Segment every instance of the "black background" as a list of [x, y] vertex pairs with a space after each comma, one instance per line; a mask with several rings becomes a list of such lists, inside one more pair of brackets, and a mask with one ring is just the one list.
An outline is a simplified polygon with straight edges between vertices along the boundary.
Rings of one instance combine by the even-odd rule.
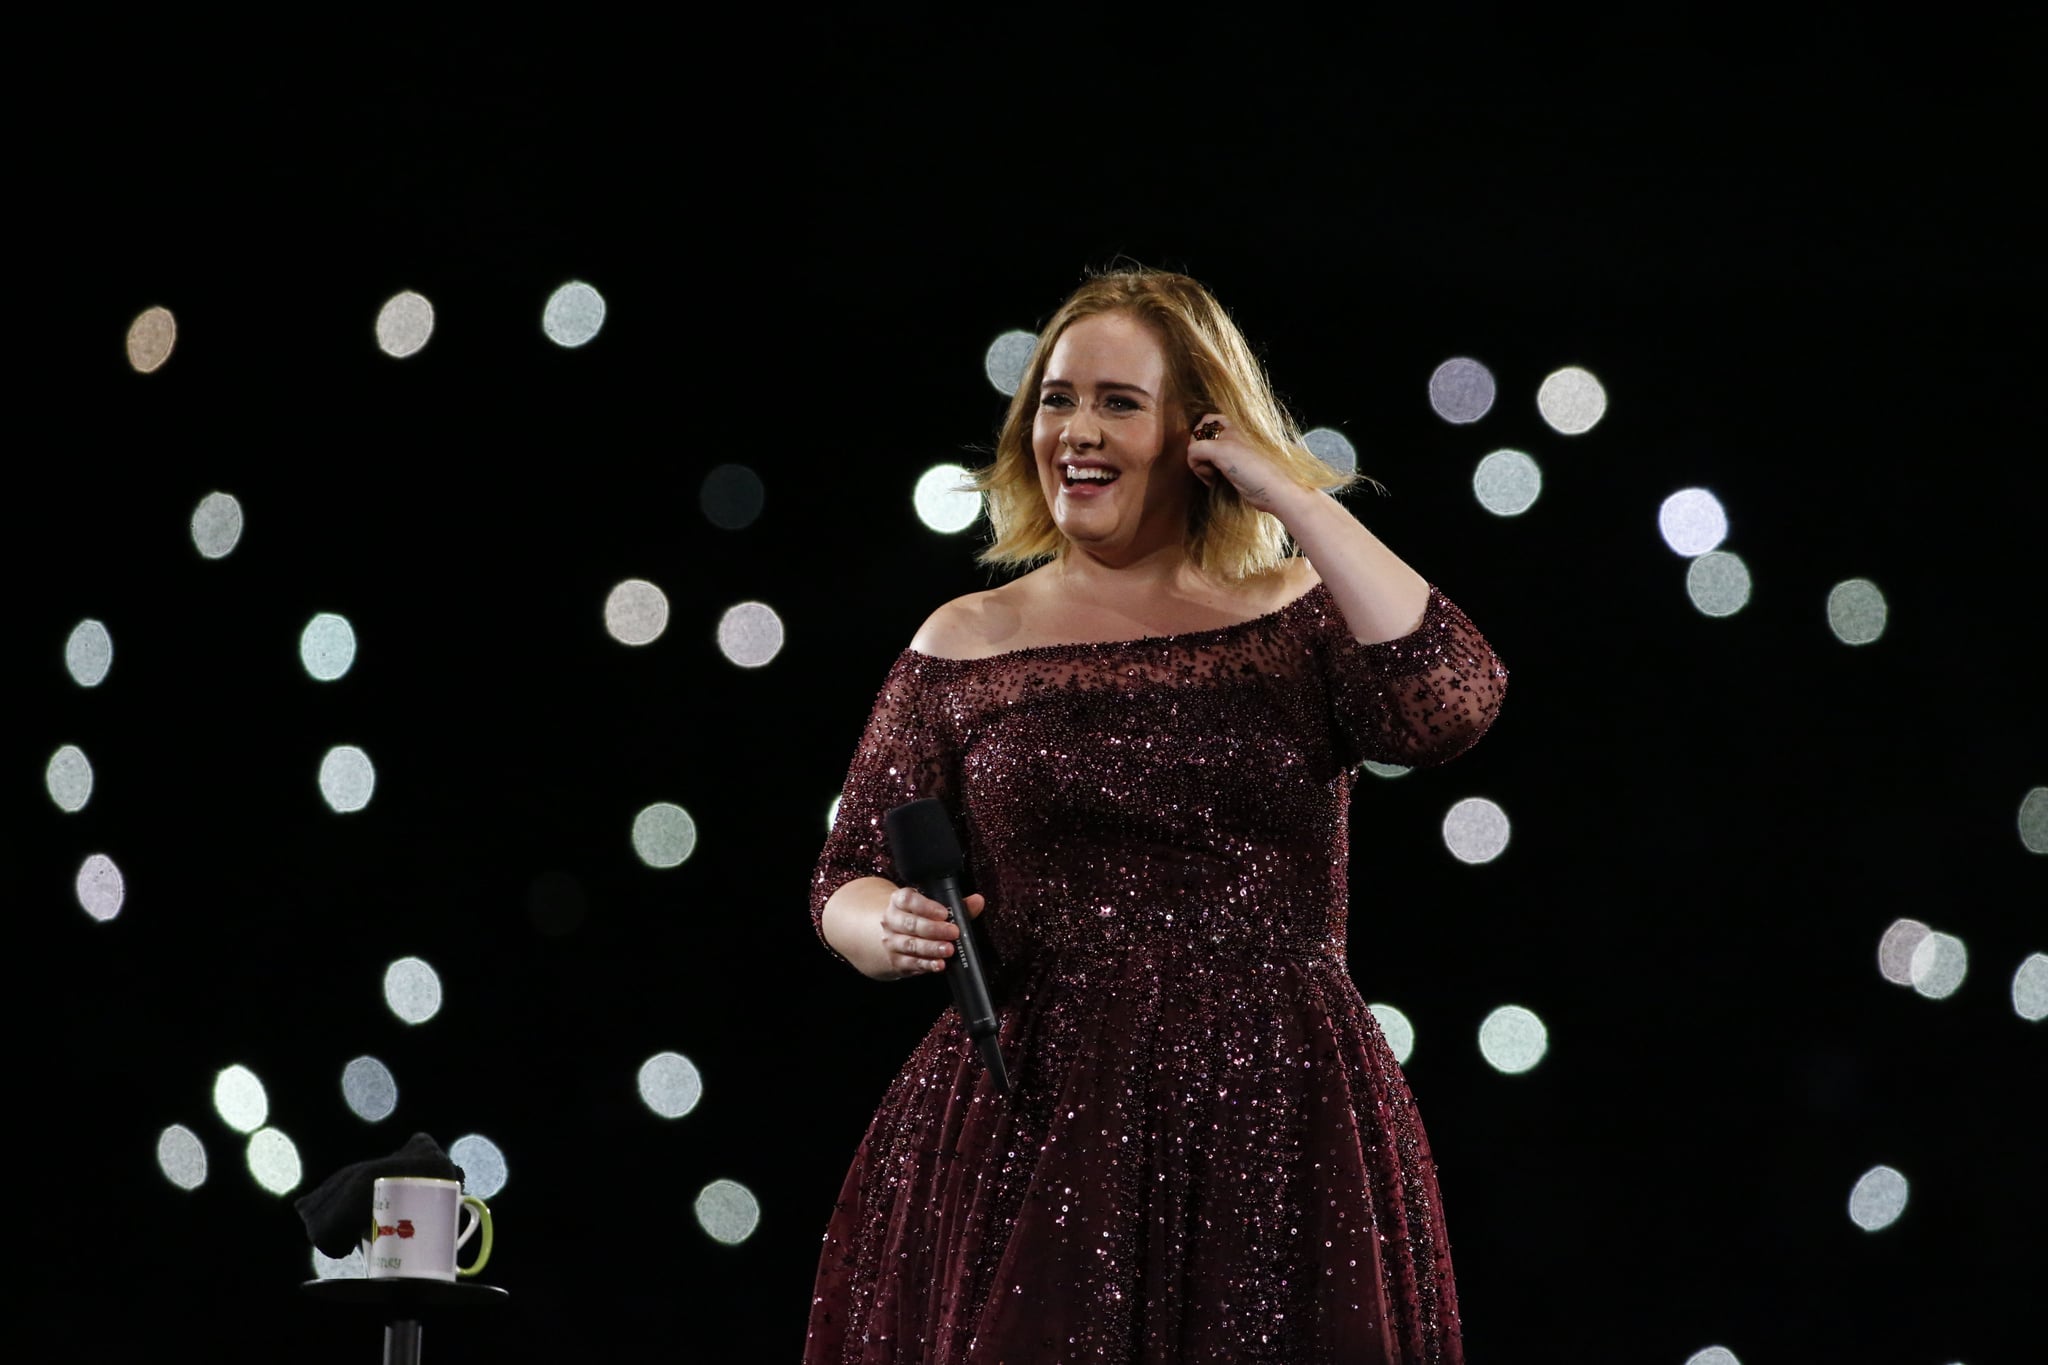
[[[1410, 1074], [1440, 1162], [1471, 1359], [1677, 1361], [1719, 1342], [1748, 1364], [1823, 1359], [1998, 1365], [2039, 1350], [2041, 1038], [2008, 1004], [2012, 970], [2042, 943], [2043, 865], [2015, 837], [2016, 807], [2048, 770], [2038, 695], [2042, 570], [2037, 77], [2018, 31], [1976, 20], [1877, 21], [1844, 5], [1790, 9], [1762, 27], [1682, 6], [1651, 22], [1463, 5], [1395, 23], [1018, 12], [976, 21], [675, 20], [605, 31], [570, 13], [521, 30], [105, 28], [24, 43], [16, 117], [13, 531], [6, 539], [5, 903], [14, 940], [12, 1242], [36, 1292], [18, 1318], [37, 1359], [368, 1360], [378, 1335], [298, 1296], [307, 1252], [289, 1203], [256, 1189], [208, 1097], [220, 1067], [250, 1065], [314, 1180], [425, 1132], [490, 1134], [509, 1157], [493, 1268], [506, 1310], [429, 1327], [433, 1359], [795, 1358], [825, 1218], [871, 1108], [945, 991], [865, 982], [821, 952], [801, 908], [826, 813], [881, 673], [933, 606], [990, 578], [909, 509], [916, 475], [990, 442], [1003, 405], [980, 372], [989, 339], [1042, 321], [1087, 268], [1124, 256], [1196, 274], [1230, 306], [1304, 424], [1340, 426], [1392, 496], [1353, 495], [1359, 515], [1486, 629], [1515, 679], [1495, 733], [1449, 769], [1360, 786], [1354, 814], [1353, 975], [1417, 1024]], [[1716, 490], [1757, 588], [1738, 616], [1702, 618], [1654, 524], [1663, 497], [1693, 484]], [[1940, 1004], [1881, 980], [1874, 945], [1902, 913], [1963, 937], [1972, 974]], [[1496, 1075], [1471, 1043], [1479, 1018], [1510, 1001], [1545, 1018], [1551, 1054], [1527, 1076]], [[1495, 519], [1469, 493], [1472, 464], [1503, 445], [1535, 454], [1546, 485], [1529, 514]], [[1446, 426], [1424, 401], [1428, 373], [1453, 354], [1489, 364], [1502, 397], [1477, 426]], [[732, 668], [711, 641], [720, 612], [746, 598], [776, 606], [790, 642], [765, 670]], [[1594, 370], [1612, 410], [1576, 439], [1540, 422], [1534, 387], [1564, 363]], [[628, 650], [603, 633], [604, 594], [626, 576], [661, 584], [674, 612], [660, 641]], [[1477, 793], [1515, 820], [1505, 856], [1467, 868], [1439, 840], [1443, 809]], [[655, 1119], [633, 1092], [639, 1062], [673, 1047], [702, 1068], [705, 1101], [683, 1120]], [[703, 474], [734, 461], [763, 475], [767, 512], [747, 531], [716, 530], [697, 507]], [[642, 867], [626, 832], [652, 800], [687, 806], [702, 839], [681, 868]], [[764, 1206], [757, 1234], [725, 1248], [696, 1229], [689, 1203], [714, 1177], [742, 1180]], [[444, 1013], [407, 1029], [380, 1002], [383, 964], [412, 952], [441, 969]], [[605, 330], [577, 352], [544, 341], [540, 304], [571, 277], [606, 294]], [[1885, 589], [1890, 629], [1858, 650], [1828, 633], [1827, 589], [1861, 575]], [[310, 683], [294, 644], [315, 611], [348, 615], [362, 648], [343, 681]], [[312, 778], [335, 743], [365, 747], [379, 783], [364, 813], [334, 816]], [[375, 350], [375, 310], [402, 287], [434, 301], [432, 342], [403, 363]], [[1845, 1217], [1850, 1186], [1881, 1161], [1913, 1181], [1905, 1217], [1870, 1235]], [[394, 1068], [399, 1112], [369, 1128], [342, 1105], [340, 1067], [366, 1051]], [[248, 531], [223, 561], [193, 551], [189, 514], [215, 488], [242, 501]], [[154, 1169], [155, 1135], [177, 1121], [206, 1140], [212, 1178], [182, 1193]], [[178, 349], [153, 376], [126, 368], [123, 332], [152, 303], [177, 313]], [[58, 744], [81, 744], [98, 775], [90, 805], [66, 816], [38, 788]], [[94, 851], [123, 868], [128, 905], [107, 925], [79, 912], [70, 883]], [[75, 687], [61, 645], [88, 615], [113, 633], [108, 682]], [[586, 911], [572, 933], [538, 932], [535, 887], [572, 885]]]

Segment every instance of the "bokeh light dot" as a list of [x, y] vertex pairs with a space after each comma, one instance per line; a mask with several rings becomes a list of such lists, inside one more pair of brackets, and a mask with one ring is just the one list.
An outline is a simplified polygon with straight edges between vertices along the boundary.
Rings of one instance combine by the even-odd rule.
[[448, 1157], [463, 1170], [463, 1191], [487, 1201], [502, 1192], [508, 1182], [509, 1172], [506, 1158], [501, 1148], [490, 1139], [479, 1134], [470, 1134], [456, 1139], [448, 1150]]
[[235, 1064], [222, 1069], [216, 1076], [213, 1092], [213, 1101], [216, 1111], [224, 1123], [239, 1132], [249, 1134], [261, 1128], [269, 1116], [267, 1093], [260, 1079], [246, 1066]]
[[1696, 1352], [1686, 1359], [1685, 1365], [1741, 1365], [1739, 1358], [1725, 1346], [1713, 1345]]
[[1520, 1074], [1532, 1069], [1546, 1055], [1548, 1043], [1546, 1026], [1534, 1012], [1518, 1005], [1506, 1005], [1493, 1010], [1483, 1022], [1479, 1031], [1479, 1047], [1486, 1061], [1504, 1074]]
[[1716, 619], [1731, 616], [1747, 605], [1751, 596], [1752, 582], [1746, 563], [1734, 553], [1713, 550], [1692, 560], [1686, 573], [1686, 592], [1693, 605], [1702, 614]]
[[128, 363], [139, 373], [152, 373], [164, 364], [171, 354], [176, 342], [176, 319], [169, 309], [161, 306], [153, 306], [138, 314], [131, 324], [125, 336], [125, 350]]
[[928, 528], [941, 533], [957, 533], [973, 525], [982, 513], [982, 495], [965, 486], [970, 474], [959, 464], [943, 463], [925, 470], [914, 487], [913, 502], [917, 516]]
[[758, 1227], [761, 1207], [752, 1192], [736, 1181], [722, 1179], [711, 1182], [699, 1194], [694, 1205], [695, 1216], [702, 1229], [715, 1240], [728, 1245], [735, 1245], [746, 1240]]
[[342, 1077], [342, 1088], [345, 1101], [352, 1112], [367, 1122], [380, 1122], [394, 1112], [398, 1102], [398, 1088], [393, 1074], [383, 1062], [373, 1056], [360, 1056], [346, 1064]]
[[1576, 366], [1561, 368], [1545, 378], [1538, 390], [1537, 407], [1544, 420], [1561, 434], [1576, 435], [1588, 431], [1604, 417], [1607, 407], [1605, 389], [1589, 371]]
[[708, 472], [700, 489], [700, 508], [713, 525], [726, 530], [742, 530], [757, 521], [765, 508], [765, 483], [754, 470], [744, 464], [721, 464]]
[[180, 1189], [194, 1190], [205, 1182], [208, 1172], [207, 1155], [202, 1141], [194, 1132], [179, 1123], [165, 1128], [159, 1136], [156, 1152], [158, 1165], [165, 1178]]
[[828, 834], [835, 825], [841, 806], [843, 798], [843, 793], [834, 797], [828, 805], [826, 816], [826, 829]]
[[2023, 960], [2013, 977], [2010, 992], [2013, 1009], [2021, 1019], [2031, 1022], [2038, 1022], [2048, 1017], [2048, 955], [2036, 951]]
[[1405, 1065], [1412, 1055], [1415, 1038], [1413, 1026], [1404, 1013], [1390, 1005], [1375, 1003], [1367, 1007], [1377, 1022], [1397, 1063]]
[[392, 296], [380, 309], [375, 326], [378, 347], [393, 358], [405, 358], [414, 355], [426, 345], [431, 336], [435, 324], [434, 310], [430, 302], [421, 294], [408, 290]]
[[641, 646], [652, 642], [665, 631], [670, 615], [670, 604], [665, 594], [657, 585], [642, 579], [628, 579], [617, 584], [607, 596], [603, 611], [606, 630], [615, 640], [631, 646]]
[[245, 528], [244, 512], [238, 500], [233, 495], [217, 491], [207, 495], [197, 504], [190, 520], [190, 534], [195, 547], [202, 557], [211, 560], [223, 559], [236, 548]]
[[1367, 760], [1362, 765], [1365, 770], [1382, 779], [1395, 779], [1406, 775], [1413, 770], [1406, 766]]
[[1443, 420], [1456, 424], [1467, 424], [1478, 421], [1490, 410], [1496, 398], [1497, 386], [1491, 371], [1479, 361], [1464, 356], [1444, 361], [1432, 374], [1428, 386], [1429, 399], [1433, 409]]
[[1038, 338], [1029, 331], [1011, 330], [996, 337], [987, 348], [984, 359], [984, 372], [991, 385], [1004, 396], [1013, 396], [1028, 369]]
[[774, 659], [785, 643], [785, 630], [782, 620], [772, 608], [763, 603], [750, 601], [737, 604], [723, 613], [717, 629], [717, 643], [722, 654], [736, 666], [752, 668], [765, 666]]
[[1967, 976], [1968, 958], [1966, 946], [1955, 936], [1937, 931], [1924, 936], [1912, 951], [1909, 967], [1911, 987], [1923, 997], [1932, 1000], [1943, 1000], [1955, 994]]
[[376, 780], [374, 767], [366, 753], [356, 746], [342, 745], [330, 749], [323, 759], [318, 776], [319, 789], [327, 804], [337, 813], [352, 813], [365, 809], [373, 796]]
[[1357, 472], [1358, 463], [1356, 450], [1352, 442], [1339, 430], [1327, 427], [1317, 427], [1303, 434], [1303, 443], [1311, 453], [1340, 474], [1351, 475]]
[[687, 860], [696, 848], [698, 833], [693, 817], [682, 807], [673, 803], [659, 802], [643, 808], [634, 819], [631, 837], [635, 852], [646, 865], [660, 869], [672, 868]]
[[1848, 1203], [1849, 1218], [1859, 1227], [1870, 1232], [1881, 1230], [1894, 1224], [1905, 1210], [1909, 1197], [1909, 1185], [1903, 1174], [1888, 1165], [1879, 1165], [1866, 1172], [1854, 1185]]
[[79, 621], [67, 638], [64, 654], [67, 671], [78, 685], [89, 688], [101, 685], [110, 670], [113, 648], [110, 634], [106, 626], [95, 618]]
[[394, 961], [388, 966], [383, 979], [383, 993], [388, 1008], [405, 1023], [417, 1025], [432, 1019], [441, 1009], [443, 1002], [443, 986], [438, 972], [422, 958], [409, 956]]
[[1482, 458], [1475, 469], [1472, 484], [1475, 497], [1484, 509], [1498, 516], [1515, 516], [1527, 511], [1540, 495], [1542, 484], [1541, 470], [1532, 457], [1518, 450], [1500, 449]]
[[352, 625], [345, 617], [332, 613], [319, 613], [312, 617], [302, 632], [299, 650], [302, 665], [310, 676], [317, 681], [334, 681], [345, 675], [351, 668], [356, 654], [357, 642]]
[[94, 773], [88, 758], [79, 747], [67, 744], [56, 750], [46, 766], [45, 781], [47, 793], [59, 809], [69, 813], [76, 813], [88, 803], [93, 789]]
[[2048, 854], [2048, 787], [2034, 787], [2023, 798], [2017, 811], [2017, 828], [2023, 846], [2034, 854]]
[[1879, 939], [1878, 962], [1881, 976], [1898, 986], [1912, 985], [1912, 961], [1914, 952], [1931, 931], [1929, 926], [1915, 919], [1901, 918], [1894, 921]]
[[1446, 814], [1442, 824], [1442, 838], [1449, 851], [1463, 863], [1476, 864], [1491, 862], [1503, 852], [1510, 839], [1510, 823], [1504, 811], [1497, 803], [1483, 797], [1471, 797], [1455, 803]]
[[1716, 549], [1726, 538], [1729, 527], [1724, 507], [1714, 493], [1702, 488], [1686, 488], [1669, 495], [1660, 506], [1658, 516], [1659, 533], [1674, 552], [1687, 557], [1695, 557]]
[[74, 889], [80, 906], [95, 920], [106, 922], [117, 917], [125, 903], [125, 877], [109, 855], [93, 854], [84, 860], [75, 878]]
[[1882, 636], [1888, 620], [1888, 606], [1880, 589], [1871, 580], [1851, 579], [1838, 584], [1830, 592], [1827, 603], [1828, 622], [1835, 636], [1845, 644], [1862, 645], [1874, 642]]
[[246, 1159], [250, 1172], [260, 1186], [270, 1193], [281, 1196], [297, 1188], [303, 1177], [302, 1162], [296, 1146], [288, 1136], [275, 1128], [264, 1128], [252, 1134], [247, 1145]]
[[677, 1118], [688, 1114], [697, 1106], [702, 1094], [701, 1076], [697, 1068], [688, 1058], [677, 1052], [665, 1051], [652, 1056], [643, 1063], [637, 1075], [637, 1086], [640, 1097], [650, 1110], [664, 1118]]
[[558, 346], [571, 349], [583, 346], [597, 335], [605, 321], [606, 301], [594, 287], [579, 281], [572, 281], [557, 288], [544, 305], [542, 324], [545, 335]]

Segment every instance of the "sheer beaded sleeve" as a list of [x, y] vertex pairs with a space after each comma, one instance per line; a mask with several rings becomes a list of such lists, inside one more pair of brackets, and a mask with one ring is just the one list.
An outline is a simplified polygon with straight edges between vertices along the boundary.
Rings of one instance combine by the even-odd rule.
[[1489, 644], [1465, 614], [1432, 585], [1420, 624], [1410, 634], [1383, 642], [1361, 643], [1351, 636], [1331, 603], [1334, 628], [1325, 630], [1324, 663], [1346, 767], [1368, 760], [1414, 767], [1441, 764], [1466, 751], [1491, 726], [1507, 686], [1507, 672]]
[[883, 821], [889, 808], [919, 798], [936, 797], [957, 808], [957, 746], [932, 695], [931, 673], [947, 662], [907, 650], [897, 660], [884, 682], [852, 761], [832, 826], [811, 882], [810, 914], [821, 943], [838, 956], [822, 933], [824, 903], [842, 886], [861, 877], [879, 876], [893, 880], [893, 868]]

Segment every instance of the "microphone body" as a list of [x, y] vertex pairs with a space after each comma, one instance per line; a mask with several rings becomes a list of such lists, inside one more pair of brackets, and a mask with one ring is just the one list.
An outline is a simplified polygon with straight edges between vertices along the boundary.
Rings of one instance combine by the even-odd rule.
[[961, 931], [946, 972], [956, 1006], [977, 1050], [1000, 1092], [1009, 1093], [1009, 1081], [997, 1038], [999, 1023], [988, 988], [985, 965], [973, 931], [973, 920], [966, 910], [960, 881], [965, 859], [942, 802], [926, 798], [891, 809], [884, 820], [897, 875], [916, 885], [921, 894], [945, 907], [949, 918]]

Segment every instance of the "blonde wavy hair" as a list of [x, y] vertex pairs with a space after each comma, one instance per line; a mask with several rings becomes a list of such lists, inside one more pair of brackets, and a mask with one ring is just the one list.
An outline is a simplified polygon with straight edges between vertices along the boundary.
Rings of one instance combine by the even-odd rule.
[[[1189, 276], [1140, 266], [1093, 273], [1060, 307], [1043, 329], [1000, 429], [992, 462], [973, 474], [971, 487], [983, 493], [994, 536], [978, 560], [992, 566], [1025, 567], [1060, 557], [1069, 548], [1045, 501], [1031, 441], [1040, 387], [1053, 348], [1066, 328], [1085, 317], [1122, 313], [1148, 326], [1163, 345], [1166, 367], [1165, 413], [1189, 431], [1204, 413], [1221, 413], [1235, 434], [1274, 460], [1285, 474], [1303, 487], [1336, 490], [1356, 482], [1309, 451], [1240, 330], [1205, 287]], [[1221, 477], [1192, 501], [1185, 539], [1189, 558], [1203, 573], [1233, 581], [1275, 568], [1292, 554], [1292, 543], [1280, 519], [1252, 507]]]

